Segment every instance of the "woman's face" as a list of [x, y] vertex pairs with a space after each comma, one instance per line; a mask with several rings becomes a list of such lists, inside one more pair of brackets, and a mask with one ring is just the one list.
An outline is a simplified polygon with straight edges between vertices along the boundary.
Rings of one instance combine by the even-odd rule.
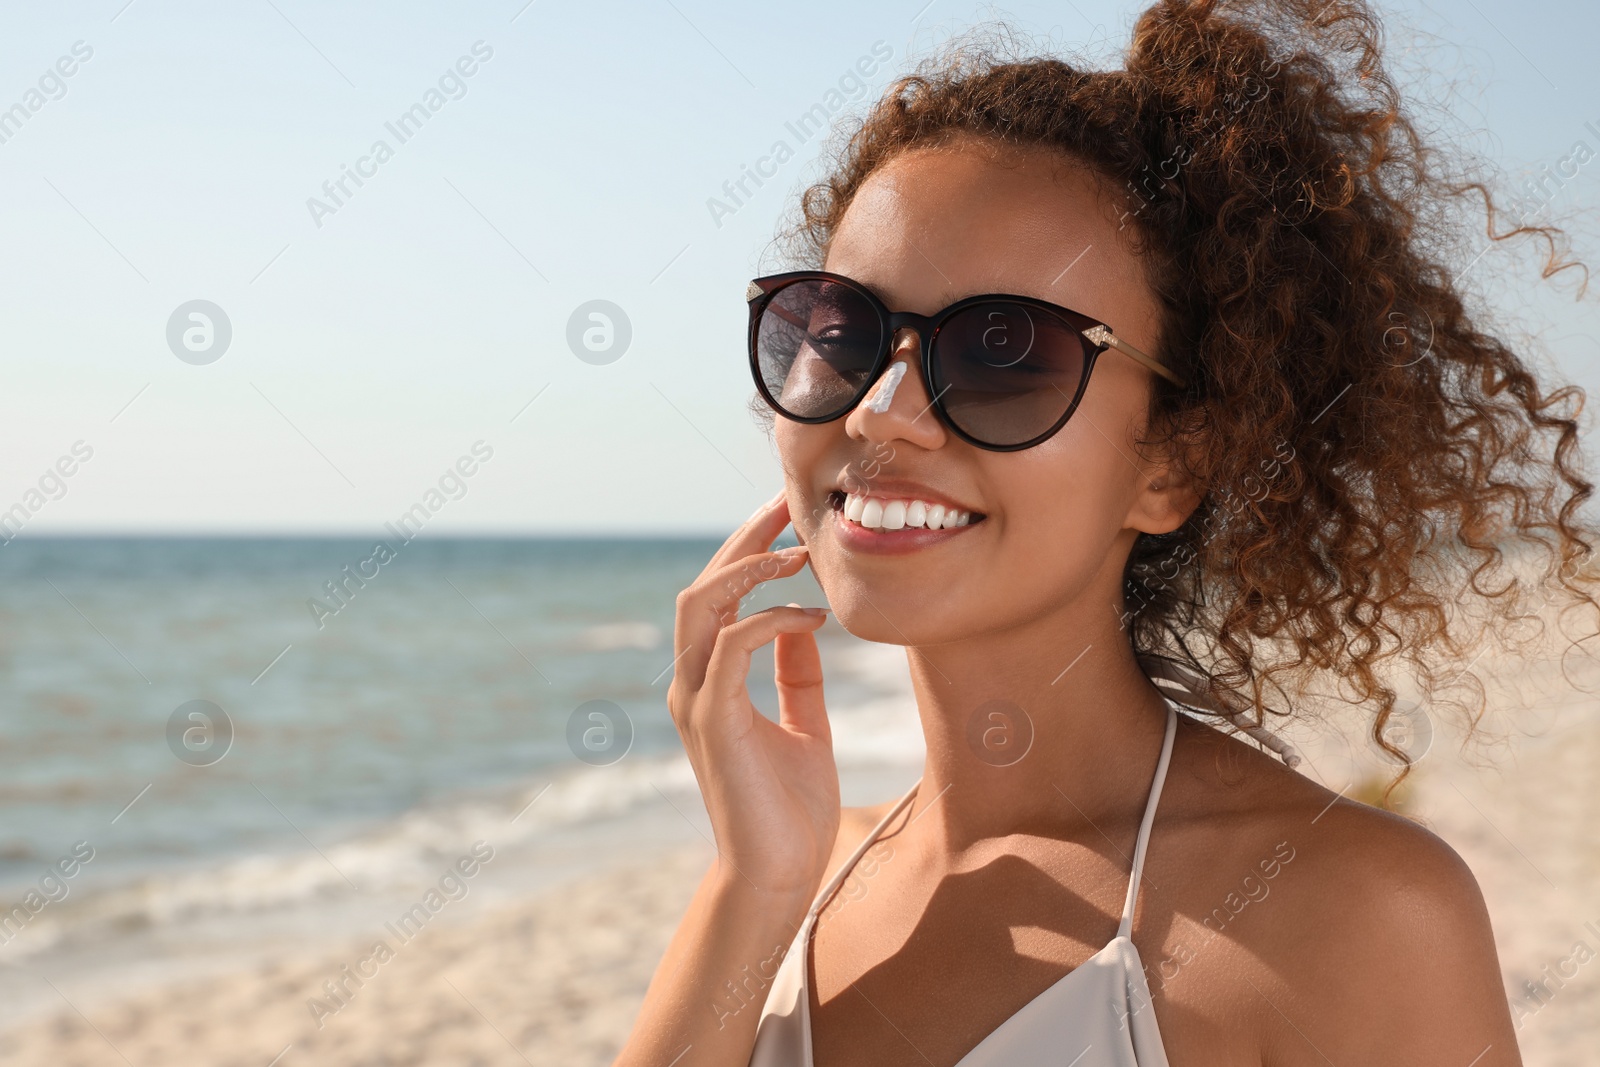
[[[912, 361], [886, 410], [874, 411], [863, 401], [845, 418], [814, 426], [779, 418], [775, 430], [793, 521], [837, 617], [850, 632], [870, 640], [922, 646], [1010, 630], [1046, 618], [1115, 625], [1121, 608], [1121, 572], [1136, 533], [1175, 530], [1195, 504], [1193, 497], [1134, 447], [1144, 423], [1151, 387], [1151, 373], [1113, 349], [1101, 355], [1078, 410], [1060, 431], [1041, 445], [1008, 454], [981, 450], [953, 436], [930, 410], [914, 335], [901, 331], [893, 359]], [[929, 315], [964, 297], [986, 293], [1024, 294], [1086, 313], [1144, 352], [1155, 349], [1158, 308], [1112, 208], [1084, 169], [1050, 150], [1010, 148], [966, 137], [947, 147], [910, 150], [880, 168], [863, 184], [836, 231], [824, 268], [864, 283], [892, 309]], [[964, 528], [888, 532], [846, 518], [842, 497], [863, 487], [881, 506], [917, 500], [971, 513]]]

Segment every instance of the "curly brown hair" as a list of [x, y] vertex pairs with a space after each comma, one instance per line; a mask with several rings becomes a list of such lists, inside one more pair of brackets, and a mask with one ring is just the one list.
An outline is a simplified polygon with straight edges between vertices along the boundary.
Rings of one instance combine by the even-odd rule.
[[1186, 375], [1186, 388], [1155, 382], [1144, 446], [1164, 448], [1207, 488], [1202, 504], [1179, 531], [1140, 537], [1126, 566], [1126, 621], [1135, 650], [1194, 667], [1259, 726], [1272, 704], [1298, 708], [1317, 690], [1370, 711], [1372, 739], [1409, 770], [1410, 757], [1384, 734], [1397, 700], [1392, 666], [1408, 667], [1421, 695], [1460, 708], [1475, 727], [1486, 701], [1467, 654], [1554, 603], [1595, 614], [1595, 575], [1587, 565], [1593, 531], [1580, 510], [1592, 492], [1579, 457], [1579, 388], [1543, 389], [1527, 361], [1487, 328], [1450, 263], [1466, 232], [1462, 214], [1441, 207], [1481, 200], [1491, 244], [1520, 236], [1543, 241], [1545, 277], [1573, 267], [1561, 229], [1517, 223], [1497, 232], [1494, 198], [1485, 182], [1450, 177], [1441, 154], [1425, 142], [1380, 58], [1380, 23], [1362, 0], [1160, 0], [1138, 18], [1122, 69], [1082, 69], [1056, 58], [1006, 57], [1010, 33], [961, 37], [892, 85], [858, 124], [836, 134], [829, 173], [804, 191], [786, 239], [792, 256], [817, 267], [862, 182], [897, 153], [967, 135], [1059, 149], [1091, 170], [1116, 202], [1164, 310], [1156, 354]]

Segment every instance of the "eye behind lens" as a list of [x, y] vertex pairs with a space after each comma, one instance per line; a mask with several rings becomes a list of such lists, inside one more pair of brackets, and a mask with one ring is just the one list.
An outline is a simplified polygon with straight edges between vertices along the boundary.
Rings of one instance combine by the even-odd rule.
[[946, 418], [967, 436], [989, 446], [1007, 448], [1023, 445], [1052, 431], [1074, 405], [1082, 387], [1089, 354], [1088, 345], [1072, 323], [1041, 308], [1005, 301], [988, 301], [966, 307], [946, 319], [930, 347], [930, 375]]
[[800, 279], [785, 286], [768, 297], [754, 328], [755, 365], [763, 390], [778, 411], [793, 418], [815, 420], [841, 416], [863, 392], [883, 347], [884, 325], [875, 307], [853, 287], [825, 279]]

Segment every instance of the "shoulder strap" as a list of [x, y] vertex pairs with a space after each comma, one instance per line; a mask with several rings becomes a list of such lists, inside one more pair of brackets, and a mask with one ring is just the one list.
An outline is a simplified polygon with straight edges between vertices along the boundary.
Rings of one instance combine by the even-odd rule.
[[891, 808], [839, 868], [832, 878], [818, 894], [807, 916], [808, 920], [816, 915], [838, 889], [855, 865], [893, 819], [902, 812], [915, 796], [920, 785], [920, 779]]
[[1137, 897], [1150, 834], [1170, 760], [1176, 730], [1177, 718], [1175, 709], [1169, 704], [1166, 728], [1162, 747], [1146, 807], [1137, 836], [1133, 859], [1129, 886], [1117, 936], [1123, 938], [1130, 937]]

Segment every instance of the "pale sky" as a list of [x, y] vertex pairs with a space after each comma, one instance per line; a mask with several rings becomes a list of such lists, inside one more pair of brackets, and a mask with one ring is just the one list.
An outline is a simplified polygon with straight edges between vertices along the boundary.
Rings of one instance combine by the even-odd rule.
[[[797, 138], [793, 122], [818, 103], [862, 107], [909, 59], [952, 30], [1000, 13], [1022, 30], [1105, 52], [1123, 42], [1140, 5], [1099, 0], [1008, 4], [816, 1], [800, 7], [669, 0], [628, 3], [312, 3], [307, 0], [110, 0], [85, 4], [8, 3], [0, 13], [0, 111], [21, 103], [27, 118], [0, 119], [0, 283], [6, 295], [0, 411], [0, 509], [35, 501], [23, 533], [374, 532], [422, 498], [480, 441], [465, 492], [430, 523], [430, 533], [721, 532], [736, 524], [780, 485], [768, 440], [747, 412], [743, 291], [801, 180], [814, 174], [819, 137]], [[1395, 57], [1456, 86], [1457, 107], [1492, 164], [1519, 181], [1563, 160], [1579, 138], [1600, 151], [1600, 95], [1594, 57], [1600, 14], [1592, 4], [1443, 0], [1391, 6]], [[1496, 265], [1479, 278], [1540, 330], [1567, 378], [1600, 389], [1595, 292], [1582, 303]], [[575, 311], [597, 299], [623, 309], [632, 330], [626, 351], [611, 363], [580, 360], [567, 341]], [[223, 309], [232, 339], [211, 363], [181, 360], [167, 339], [174, 312], [197, 299]], [[1550, 203], [1553, 213], [1600, 208], [1600, 160], [1579, 168]], [[724, 218], [707, 204], [749, 168], [769, 174]], [[178, 348], [207, 340], [184, 311], [172, 332]], [[579, 316], [574, 335], [598, 342], [605, 324]]]

